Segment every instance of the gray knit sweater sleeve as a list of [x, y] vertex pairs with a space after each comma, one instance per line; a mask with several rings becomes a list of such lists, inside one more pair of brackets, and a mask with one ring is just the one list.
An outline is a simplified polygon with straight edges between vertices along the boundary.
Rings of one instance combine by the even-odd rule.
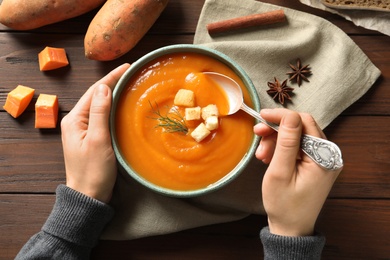
[[41, 231], [30, 238], [30, 239], [24, 246], [16, 257], [17, 260], [22, 259], [88, 259], [92, 248], [97, 244], [99, 237], [107, 223], [113, 218], [114, 211], [110, 206], [76, 191], [64, 185], [58, 185], [56, 192], [56, 201], [52, 211]]
[[317, 234], [313, 236], [295, 237], [291, 237], [281, 236], [270, 233], [269, 229], [270, 228], [266, 227], [261, 230], [260, 235], [261, 240], [263, 244], [264, 252], [264, 259], [269, 260], [283, 259], [284, 260], [312, 260], [321, 259], [322, 250], [325, 244], [325, 237]]
[[[41, 231], [33, 236], [23, 247], [16, 257], [17, 260], [26, 259], [89, 259], [91, 249], [97, 244], [99, 237], [107, 223], [113, 218], [114, 210], [108, 205], [84, 195], [63, 185], [58, 185], [56, 200], [52, 211]], [[325, 238], [321, 236], [295, 237], [287, 237], [275, 235], [270, 233], [268, 227], [262, 229], [260, 235], [264, 250], [264, 259], [320, 259], [322, 250], [325, 243]]]

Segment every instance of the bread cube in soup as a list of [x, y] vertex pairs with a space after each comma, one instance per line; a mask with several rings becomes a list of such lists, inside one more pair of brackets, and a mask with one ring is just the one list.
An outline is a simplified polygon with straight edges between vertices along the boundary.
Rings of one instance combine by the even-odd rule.
[[192, 120], [199, 120], [201, 117], [201, 108], [199, 107], [192, 107], [190, 108], [185, 108], [185, 119], [189, 121]]
[[180, 89], [176, 94], [174, 100], [174, 105], [178, 106], [193, 107], [195, 104], [195, 96], [193, 91], [185, 89]]
[[217, 129], [219, 125], [218, 118], [217, 116], [209, 116], [205, 121], [205, 125], [207, 129], [211, 131]]
[[219, 114], [218, 108], [215, 104], [211, 104], [207, 106], [202, 108], [202, 113], [201, 115], [204, 120], [211, 116], [217, 116], [218, 118]]
[[194, 130], [191, 134], [191, 135], [198, 143], [205, 139], [211, 132], [206, 127], [204, 123], [200, 123]]

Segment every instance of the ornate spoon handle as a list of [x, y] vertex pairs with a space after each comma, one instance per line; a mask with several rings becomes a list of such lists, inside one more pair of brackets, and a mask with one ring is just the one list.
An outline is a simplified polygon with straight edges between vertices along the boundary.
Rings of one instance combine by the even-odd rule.
[[301, 149], [313, 160], [322, 167], [329, 170], [336, 170], [342, 168], [343, 166], [342, 154], [338, 146], [334, 143], [330, 141], [316, 137], [308, 135], [303, 135], [301, 142]]
[[[322, 167], [328, 170], [335, 170], [340, 169], [343, 165], [342, 153], [338, 146], [334, 143], [330, 141], [320, 138], [303, 134], [301, 141], [301, 149], [315, 162]], [[279, 127], [278, 125], [268, 122], [261, 117], [258, 112], [255, 111], [244, 104], [243, 103], [241, 109], [270, 127], [276, 131], [278, 131]]]

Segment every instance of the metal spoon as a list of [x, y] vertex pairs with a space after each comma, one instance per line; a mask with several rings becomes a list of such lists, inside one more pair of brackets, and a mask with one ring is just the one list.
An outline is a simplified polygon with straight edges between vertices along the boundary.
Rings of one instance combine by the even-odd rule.
[[[301, 149], [315, 162], [322, 167], [328, 170], [335, 170], [340, 169], [343, 165], [342, 154], [338, 146], [334, 143], [327, 140], [309, 135], [303, 134], [301, 142]], [[213, 72], [202, 72], [219, 85], [226, 93], [230, 106], [228, 114], [229, 115], [236, 113], [240, 109], [267, 125], [276, 131], [278, 131], [279, 126], [273, 123], [268, 122], [261, 117], [259, 113], [249, 107], [244, 103], [242, 90], [236, 81], [225, 75]]]

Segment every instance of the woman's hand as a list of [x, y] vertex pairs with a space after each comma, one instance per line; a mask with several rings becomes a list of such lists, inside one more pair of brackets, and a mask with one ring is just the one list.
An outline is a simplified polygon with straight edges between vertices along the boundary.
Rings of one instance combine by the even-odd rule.
[[313, 161], [300, 150], [300, 142], [302, 133], [322, 138], [326, 137], [310, 115], [291, 111], [286, 109], [265, 109], [261, 111], [261, 116], [266, 120], [280, 125], [278, 133], [262, 123], [258, 124], [254, 127], [254, 133], [262, 137], [260, 144], [256, 152], [256, 157], [269, 165], [264, 177], [262, 187], [263, 203], [268, 216], [268, 220], [270, 232], [276, 234], [286, 236], [299, 236], [312, 235], [314, 231], [314, 226], [323, 205], [341, 169], [336, 171], [328, 171], [323, 169]]
[[111, 142], [109, 127], [109, 117], [111, 105], [112, 90], [121, 76], [127, 69], [130, 65], [124, 64], [111, 72], [99, 81], [92, 85], [80, 99], [73, 109], [64, 117], [61, 123], [63, 151], [64, 153], [66, 173], [66, 185], [71, 188], [91, 197], [106, 203], [109, 202], [116, 179], [116, 161]]

